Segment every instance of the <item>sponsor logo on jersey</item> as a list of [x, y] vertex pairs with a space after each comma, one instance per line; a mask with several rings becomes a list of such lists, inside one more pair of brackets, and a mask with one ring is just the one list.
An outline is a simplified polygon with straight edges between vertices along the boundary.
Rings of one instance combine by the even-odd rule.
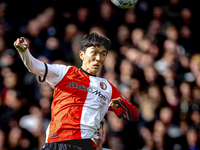
[[76, 88], [83, 91], [87, 91], [89, 89], [83, 86], [84, 85], [79, 85], [75, 82], [71, 81], [73, 82], [71, 82], [67, 85], [67, 89], [68, 87], [72, 88]]
[[104, 90], [106, 90], [107, 89], [107, 85], [103, 82], [100, 82], [100, 87]]
[[[97, 90], [92, 89], [94, 88], [88, 87], [88, 88], [83, 85], [79, 85], [75, 82], [71, 81], [73, 82], [71, 82], [67, 85], [67, 89], [68, 87], [73, 88], [74, 88], [84, 91], [88, 91], [88, 92], [98, 96], [105, 101], [106, 101], [106, 96], [101, 93], [101, 91]], [[106, 87], [107, 89], [107, 86]]]
[[99, 97], [105, 101], [106, 99], [105, 95], [101, 94], [101, 91], [96, 90], [93, 92], [91, 93], [99, 96]]

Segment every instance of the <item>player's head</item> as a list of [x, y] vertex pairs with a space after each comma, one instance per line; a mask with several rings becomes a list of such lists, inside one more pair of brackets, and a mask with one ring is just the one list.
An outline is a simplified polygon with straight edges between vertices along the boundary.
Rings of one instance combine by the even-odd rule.
[[111, 47], [111, 43], [110, 39], [107, 38], [99, 35], [95, 32], [88, 34], [84, 35], [84, 36], [81, 41], [80, 44], [80, 51], [84, 51], [85, 52], [87, 48], [92, 46], [96, 47], [97, 45], [97, 47], [104, 46], [108, 53], [109, 48]]
[[82, 68], [89, 73], [93, 75], [96, 75], [101, 69], [104, 63], [106, 56], [111, 45], [111, 41], [108, 38], [104, 37], [101, 36], [96, 33], [89, 33], [91, 34], [86, 34], [82, 39], [80, 45], [80, 50], [79, 54], [82, 61]]

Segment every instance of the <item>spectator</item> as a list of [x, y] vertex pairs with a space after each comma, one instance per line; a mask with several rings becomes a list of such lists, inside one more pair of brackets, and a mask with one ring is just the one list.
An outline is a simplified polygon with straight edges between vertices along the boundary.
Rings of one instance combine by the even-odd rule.
[[[192, 102], [191, 95], [191, 88], [190, 84], [186, 82], [182, 82], [179, 87], [180, 89], [180, 96], [181, 100], [180, 105], [180, 110], [182, 114], [181, 113], [181, 117], [182, 117], [185, 119], [187, 118], [187, 115], [189, 111], [189, 108]], [[184, 115], [186, 118], [183, 117]]]
[[131, 33], [131, 37], [132, 43], [135, 48], [138, 48], [139, 41], [142, 40], [143, 37], [145, 32], [143, 28], [137, 28], [133, 29]]
[[199, 150], [200, 148], [198, 138], [199, 140], [198, 135], [198, 129], [194, 128], [196, 127], [190, 126], [188, 129], [188, 131], [186, 133], [187, 146], [189, 150], [194, 149]]
[[2, 150], [6, 150], [7, 149], [6, 146], [6, 134], [1, 128], [0, 133], [0, 140], [1, 138], [0, 143], [0, 149]]
[[164, 51], [165, 49], [164, 53], [161, 58], [154, 63], [154, 65], [158, 73], [161, 75], [163, 74], [163, 72], [169, 69], [177, 69], [174, 67], [177, 61], [177, 44], [174, 42], [170, 40], [165, 40], [164, 45]]

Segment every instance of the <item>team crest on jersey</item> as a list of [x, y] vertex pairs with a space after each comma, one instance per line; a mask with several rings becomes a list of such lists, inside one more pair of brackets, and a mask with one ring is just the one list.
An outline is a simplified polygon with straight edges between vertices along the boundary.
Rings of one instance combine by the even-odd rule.
[[100, 87], [104, 90], [106, 90], [107, 89], [107, 85], [103, 82], [100, 82]]

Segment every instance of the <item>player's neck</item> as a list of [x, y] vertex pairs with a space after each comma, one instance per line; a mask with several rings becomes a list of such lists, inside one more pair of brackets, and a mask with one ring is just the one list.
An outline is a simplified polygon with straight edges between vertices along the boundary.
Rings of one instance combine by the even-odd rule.
[[82, 68], [80, 68], [81, 71], [86, 74], [91, 76], [95, 76], [96, 78], [96, 75], [91, 74], [86, 71]]

